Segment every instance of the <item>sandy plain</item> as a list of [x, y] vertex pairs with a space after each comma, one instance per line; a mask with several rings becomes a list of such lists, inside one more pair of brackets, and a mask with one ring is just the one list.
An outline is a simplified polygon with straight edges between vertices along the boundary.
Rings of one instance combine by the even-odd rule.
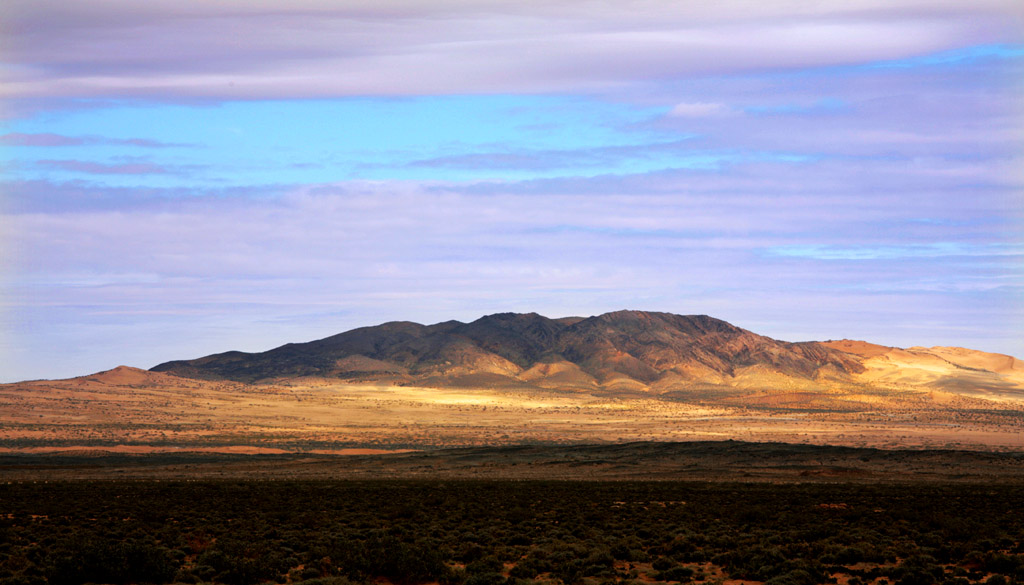
[[654, 441], [738, 440], [890, 448], [935, 448], [1010, 451], [1024, 449], [1024, 400], [1014, 395], [980, 397], [918, 388], [803, 391], [743, 390], [658, 394], [640, 392], [611, 395], [522, 388], [438, 388], [352, 384], [320, 379], [303, 379], [265, 385], [202, 381], [123, 367], [91, 376], [66, 380], [0, 385], [0, 453], [47, 453], [71, 451], [154, 452], [292, 453], [359, 454], [365, 449], [386, 451], [523, 444], [582, 444]]

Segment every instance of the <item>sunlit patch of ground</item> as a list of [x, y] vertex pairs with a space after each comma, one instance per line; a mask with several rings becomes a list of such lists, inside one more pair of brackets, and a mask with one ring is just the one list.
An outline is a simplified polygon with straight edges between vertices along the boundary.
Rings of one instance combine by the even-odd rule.
[[120, 368], [113, 373], [62, 381], [39, 381], [0, 386], [0, 446], [5, 452], [63, 451], [76, 446], [92, 449], [219, 450], [230, 452], [274, 453], [279, 451], [330, 452], [347, 449], [394, 449], [533, 443], [583, 443], [723, 439], [859, 446], [955, 447], [997, 449], [1024, 449], [1024, 400], [1000, 400], [918, 388], [802, 390], [740, 389], [724, 393], [655, 394], [634, 392], [619, 397], [539, 389], [458, 389], [349, 384], [322, 380], [290, 385], [253, 386], [230, 382], [209, 382]]

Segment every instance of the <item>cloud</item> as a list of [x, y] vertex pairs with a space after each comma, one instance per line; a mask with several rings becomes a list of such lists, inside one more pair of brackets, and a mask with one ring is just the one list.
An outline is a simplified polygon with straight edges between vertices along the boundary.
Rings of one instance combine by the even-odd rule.
[[[15, 332], [4, 376], [71, 375], [102, 369], [85, 347], [137, 366], [233, 348], [257, 350], [395, 318], [431, 322], [504, 310], [534, 310], [554, 316], [634, 307], [714, 315], [783, 339], [853, 336], [889, 344], [960, 344], [1024, 355], [1020, 236], [1024, 222], [1020, 100], [1022, 20], [1020, 2], [931, 0], [788, 2], [519, 2], [511, 0], [219, 2], [9, 0], [4, 6], [4, 116], [19, 117], [0, 141], [11, 158], [0, 217], [7, 312], [0, 329]], [[89, 152], [31, 150], [94, 146]]]
[[973, 244], [958, 242], [936, 242], [925, 244], [874, 246], [845, 246], [803, 245], [781, 246], [768, 249], [770, 255], [828, 260], [898, 260], [916, 258], [939, 258], [985, 256], [1015, 256], [1024, 259], [1024, 245], [995, 243]]
[[[91, 180], [51, 181], [44, 180], [0, 182], [0, 192], [4, 194], [3, 210], [12, 216], [23, 214], [45, 214], [72, 215], [86, 212], [111, 211], [129, 211], [146, 208], [152, 212], [181, 205], [177, 200], [201, 196], [212, 200], [263, 199], [278, 196], [292, 187], [277, 185], [247, 185], [243, 187], [213, 188], [171, 188], [115, 187], [90, 177]], [[106, 180], [101, 174], [99, 179]]]
[[45, 147], [58, 146], [78, 146], [87, 143], [83, 138], [66, 136], [52, 133], [37, 133], [33, 134], [17, 133], [9, 133], [0, 136], [0, 144], [4, 144], [14, 146], [41, 146]]
[[191, 146], [183, 143], [171, 143], [139, 138], [122, 139], [96, 136], [69, 136], [52, 133], [20, 133], [16, 132], [0, 135], [0, 144], [15, 146], [40, 147], [80, 146], [91, 145], [118, 145], [148, 148], [161, 148]]
[[987, 181], [1007, 176], [1000, 161], [1018, 157], [1024, 132], [1024, 116], [1019, 115], [1019, 80], [1024, 73], [1024, 59], [941, 69], [860, 69], [837, 72], [805, 72], [799, 75], [737, 77], [710, 80], [694, 79], [684, 87], [672, 86], [654, 88], [630, 97], [644, 104], [662, 102], [692, 104], [725, 104], [744, 115], [708, 117], [665, 116], [648, 121], [652, 130], [683, 131], [696, 135], [692, 146], [709, 150], [741, 149], [764, 152], [801, 154], [811, 157], [843, 157], [855, 168], [871, 159], [901, 160], [909, 170], [930, 159], [945, 159], [951, 170], [976, 165], [989, 169]]
[[592, 165], [596, 163], [592, 160], [584, 161], [580, 155], [568, 157], [574, 159], [570, 162], [567, 158], [567, 153], [562, 152], [560, 156], [545, 156], [541, 153], [514, 152], [492, 152], [445, 156], [411, 161], [408, 166], [415, 167], [422, 167], [456, 169], [517, 170], [532, 170], [539, 171], [564, 168], [571, 165]]
[[760, 106], [751, 106], [745, 109], [747, 113], [762, 115], [771, 115], [776, 114], [789, 115], [821, 113], [833, 113], [841, 111], [847, 106], [842, 100], [835, 98], [825, 98], [816, 100], [812, 103], [808, 104], [797, 104], [789, 103]]
[[1024, 57], [1024, 48], [1020, 47], [1000, 45], [982, 45], [973, 47], [960, 48], [950, 51], [946, 51], [935, 54], [883, 62], [867, 65], [873, 68], [902, 68], [927, 67], [947, 65], [957, 65], [995, 58], [1000, 59], [1010, 59]]
[[77, 160], [38, 160], [35, 164], [48, 169], [77, 173], [108, 175], [139, 175], [166, 174], [171, 172], [163, 166], [151, 163], [130, 163], [108, 164]]
[[5, 6], [8, 70], [3, 88], [10, 98], [111, 97], [250, 99], [346, 96], [591, 91], [617, 91], [626, 85], [683, 78], [892, 61], [983, 43], [1008, 44], [1020, 42], [1021, 12], [1014, 1], [992, 0], [969, 3], [905, 0], [852, 5], [841, 1], [757, 5], [738, 0], [708, 4], [651, 1], [600, 5], [582, 0], [560, 0], [542, 5], [502, 0], [479, 4], [458, 1], [415, 3], [394, 0], [378, 3], [293, 2], [285, 6], [262, 2], [129, 2], [75, 3], [52, 0], [12, 0]]
[[737, 112], [725, 104], [717, 103], [696, 102], [688, 103], [683, 102], [675, 105], [668, 113], [668, 117], [689, 118], [721, 117], [738, 114]]
[[[470, 319], [498, 310], [535, 310], [548, 315], [592, 314], [628, 306], [688, 313], [708, 313], [786, 340], [853, 335], [889, 344], [962, 344], [1022, 354], [1013, 320], [1024, 281], [1014, 240], [1024, 219], [1013, 201], [975, 191], [972, 197], [946, 197], [940, 189], [957, 190], [939, 178], [919, 192], [875, 189], [898, 175], [900, 164], [860, 185], [837, 179], [833, 162], [801, 166], [760, 161], [733, 172], [680, 171], [606, 179], [482, 183], [367, 181], [264, 189], [257, 198], [237, 191], [113, 190], [73, 183], [5, 185], [16, 200], [51, 197], [53, 206], [36, 203], [2, 215], [9, 276], [5, 303], [17, 320], [22, 358], [5, 375], [25, 377], [89, 372], [99, 353], [139, 366], [228, 349], [258, 350], [393, 319], [435, 322], [451, 318]], [[56, 361], [51, 347], [87, 347], [99, 336], [105, 347], [76, 359], [69, 349]], [[970, 322], [976, 332], [953, 330]]]
[[651, 160], [660, 157], [668, 157], [663, 164], [678, 167], [711, 166], [720, 156], [700, 151], [687, 139], [670, 141], [620, 145], [540, 150], [524, 149], [508, 150], [497, 152], [477, 152], [414, 160], [406, 164], [410, 167], [495, 171], [512, 171], [519, 170], [534, 171], [567, 170], [571, 172], [579, 172], [599, 168], [605, 171], [627, 168], [631, 162], [644, 159]]

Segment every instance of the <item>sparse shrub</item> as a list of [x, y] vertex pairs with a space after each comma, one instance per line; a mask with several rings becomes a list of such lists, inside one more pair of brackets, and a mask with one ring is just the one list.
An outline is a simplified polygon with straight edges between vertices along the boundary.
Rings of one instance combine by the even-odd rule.
[[490, 556], [478, 559], [466, 565], [465, 569], [468, 575], [472, 575], [488, 573], [501, 573], [504, 569], [504, 564], [497, 558], [493, 556]]
[[693, 569], [687, 567], [675, 566], [656, 574], [656, 580], [663, 581], [688, 582], [692, 580], [694, 573]]
[[[149, 580], [232, 585], [286, 580], [312, 585], [361, 583], [384, 578], [398, 585], [415, 585], [437, 580], [443, 585], [465, 585], [471, 578], [483, 585], [516, 585], [519, 580], [618, 585], [626, 578], [653, 577], [681, 582], [696, 577], [684, 566], [707, 559], [734, 577], [782, 584], [827, 583], [830, 573], [850, 572], [852, 585], [885, 579], [886, 583], [964, 585], [1000, 575], [1007, 585], [1023, 582], [1024, 519], [1005, 510], [1022, 509], [1024, 485], [928, 485], [912, 491], [887, 485], [752, 485], [624, 482], [619, 483], [523, 482], [260, 482], [0, 484], [0, 500], [13, 515], [4, 518], [0, 554], [0, 585], [78, 585], [88, 580], [119, 585], [140, 582], [133, 575], [150, 574]], [[906, 558], [901, 566], [850, 570], [849, 564]], [[849, 509], [821, 508], [821, 502], [845, 502]], [[640, 575], [635, 564], [651, 562], [651, 575]], [[508, 578], [503, 577], [503, 561], [512, 563]]]
[[506, 583], [506, 579], [501, 573], [493, 572], [483, 572], [469, 575], [465, 581], [465, 585], [503, 585]]
[[660, 557], [652, 563], [652, 568], [659, 571], [664, 571], [676, 566], [676, 563], [668, 558], [664, 557]]
[[819, 582], [818, 578], [807, 571], [802, 569], [797, 569], [782, 575], [774, 577], [765, 582], [765, 585], [814, 585]]
[[167, 549], [153, 545], [135, 542], [115, 542], [82, 538], [76, 538], [59, 545], [51, 556], [47, 578], [52, 585], [77, 585], [90, 582], [118, 584], [131, 583], [170, 583], [178, 570]]

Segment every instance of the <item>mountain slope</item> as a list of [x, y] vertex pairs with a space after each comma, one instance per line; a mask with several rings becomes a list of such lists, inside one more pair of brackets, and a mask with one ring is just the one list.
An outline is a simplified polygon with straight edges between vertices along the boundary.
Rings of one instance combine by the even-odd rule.
[[194, 378], [248, 382], [269, 382], [286, 378], [307, 377], [436, 385], [497, 384], [528, 384], [541, 387], [571, 389], [616, 388], [665, 390], [697, 384], [733, 385], [737, 380], [780, 377], [801, 380], [846, 379], [865, 370], [858, 356], [814, 342], [787, 343], [756, 334], [712, 317], [636, 311], [620, 311], [587, 318], [550, 319], [536, 314], [504, 313], [486, 316], [470, 323], [451, 321], [428, 326], [406, 322], [393, 322], [354, 330], [307, 343], [289, 344], [261, 353], [228, 352], [196, 359], [163, 363], [152, 370]]
[[864, 370], [855, 378], [860, 382], [877, 386], [896, 387], [919, 387], [959, 394], [998, 399], [1024, 399], [1024, 362], [1011, 356], [955, 347], [911, 347], [906, 349], [876, 345], [858, 341], [840, 340], [823, 342], [825, 346], [847, 352], [860, 357]]

